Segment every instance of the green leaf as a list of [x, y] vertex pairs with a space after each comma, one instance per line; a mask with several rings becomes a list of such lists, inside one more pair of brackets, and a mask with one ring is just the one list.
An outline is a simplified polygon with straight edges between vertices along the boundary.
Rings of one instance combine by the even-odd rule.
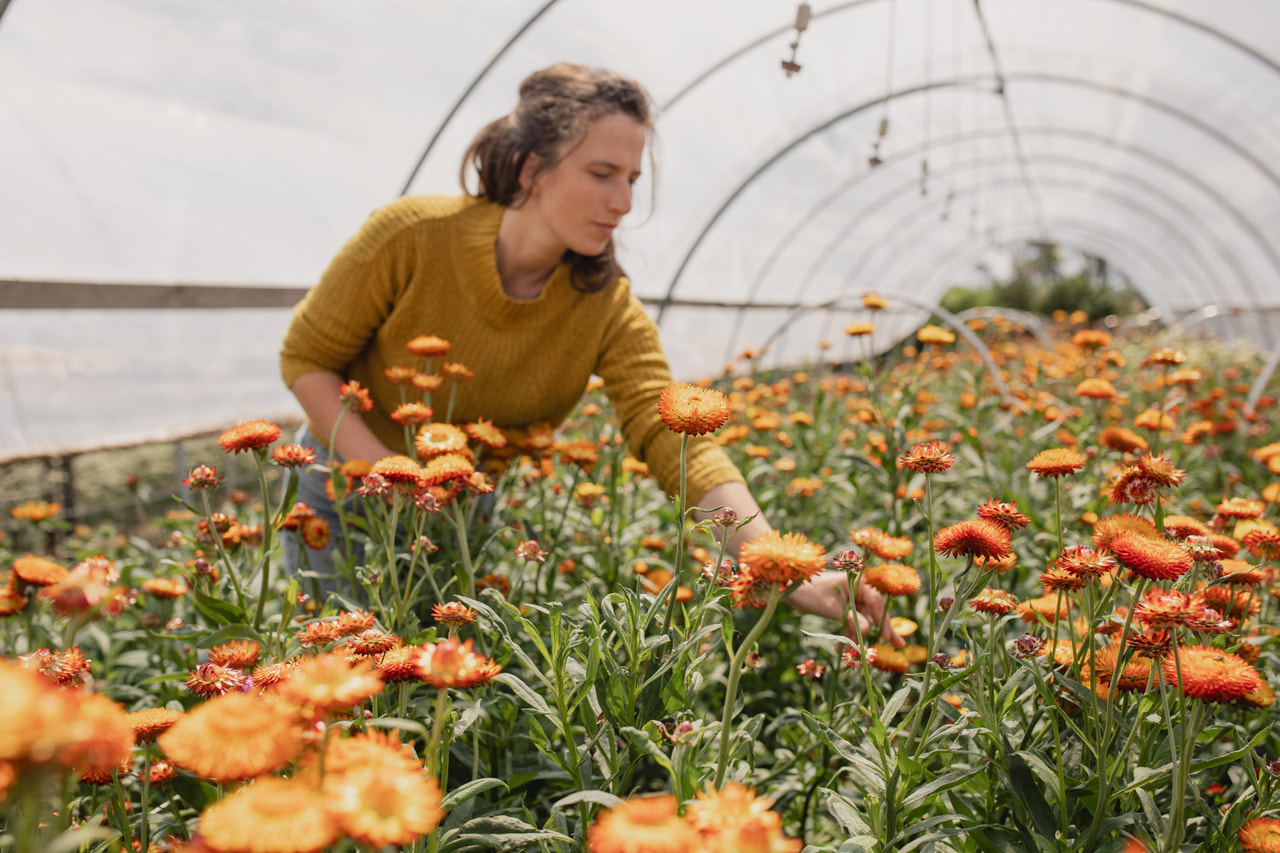
[[440, 808], [446, 812], [450, 811], [462, 802], [471, 799], [488, 790], [499, 787], [508, 790], [507, 783], [500, 779], [490, 777], [473, 780], [462, 785], [448, 794], [440, 804]]
[[821, 789], [828, 795], [826, 805], [829, 811], [844, 831], [851, 835], [867, 835], [870, 831], [870, 827], [854, 807], [844, 797], [829, 789]]
[[138, 683], [139, 686], [175, 681], [181, 681], [187, 679], [191, 674], [187, 672], [176, 672], [172, 673], [166, 673], [148, 678]]
[[1153, 833], [1157, 837], [1163, 837], [1165, 830], [1165, 820], [1150, 793], [1143, 788], [1137, 788], [1136, 793], [1141, 804], [1145, 818]]
[[208, 648], [233, 639], [246, 639], [255, 641], [265, 649], [268, 644], [257, 631], [247, 624], [231, 624], [206, 636], [197, 643], [197, 648]]
[[984, 768], [980, 766], [973, 768], [953, 771], [945, 774], [924, 785], [912, 788], [912, 792], [903, 802], [903, 809], [911, 809], [924, 803], [926, 799], [934, 794], [958, 785], [983, 770]]
[[536, 712], [548, 716], [552, 716], [553, 712], [547, 702], [535, 691], [520, 678], [509, 672], [504, 672], [494, 677], [492, 681], [504, 684], [520, 697], [528, 706]]
[[99, 841], [107, 841], [119, 837], [119, 832], [104, 826], [85, 826], [63, 832], [45, 848], [45, 853], [69, 853], [82, 849], [89, 844]]
[[199, 612], [212, 622], [223, 625], [245, 623], [249, 621], [245, 612], [232, 603], [213, 597], [196, 589], [193, 594], [193, 603]]
[[421, 723], [411, 719], [388, 717], [380, 717], [366, 720], [364, 725], [373, 727], [402, 730], [410, 732], [425, 739], [429, 738], [428, 729]]
[[1014, 752], [1008, 756], [1007, 768], [1012, 792], [1034, 823], [1039, 834], [1047, 838], [1053, 838], [1057, 830], [1054, 812], [1045, 799], [1026, 759], [1019, 753]]
[[552, 803], [551, 809], [558, 810], [582, 802], [589, 802], [609, 808], [613, 808], [624, 802], [621, 798], [604, 791], [594, 789], [572, 793]]
[[180, 774], [174, 778], [170, 784], [182, 800], [190, 806], [197, 812], [202, 812], [212, 797], [216, 797], [216, 790], [194, 778], [184, 774]]

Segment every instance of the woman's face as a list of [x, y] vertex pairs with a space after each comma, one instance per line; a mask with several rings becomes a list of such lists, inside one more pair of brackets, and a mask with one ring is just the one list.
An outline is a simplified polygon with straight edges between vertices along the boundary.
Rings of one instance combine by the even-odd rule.
[[639, 177], [646, 136], [645, 128], [629, 116], [614, 114], [598, 118], [590, 124], [584, 140], [554, 167], [535, 176], [525, 208], [539, 214], [549, 236], [580, 255], [593, 256], [605, 251], [614, 230], [631, 208], [633, 184]]

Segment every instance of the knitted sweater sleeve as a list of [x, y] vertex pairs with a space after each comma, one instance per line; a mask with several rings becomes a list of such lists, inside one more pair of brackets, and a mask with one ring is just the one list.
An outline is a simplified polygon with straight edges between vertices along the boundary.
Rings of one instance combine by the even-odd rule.
[[334, 258], [320, 280], [295, 308], [281, 350], [281, 371], [286, 387], [290, 387], [298, 377], [309, 372], [328, 371], [343, 375], [350, 364], [369, 343], [386, 319], [413, 273], [413, 242], [406, 238], [403, 218], [391, 206], [375, 212], [356, 235], [351, 238]]
[[[660, 419], [657, 405], [661, 390], [673, 380], [661, 347], [656, 326], [623, 281], [627, 296], [608, 323], [595, 372], [604, 380], [604, 390], [611, 402], [631, 451], [639, 460], [647, 463], [662, 489], [670, 495], [679, 490], [680, 436], [667, 428]], [[689, 441], [687, 474], [689, 504], [694, 506], [709, 489], [722, 483], [745, 480], [722, 449], [708, 437], [702, 436]]]

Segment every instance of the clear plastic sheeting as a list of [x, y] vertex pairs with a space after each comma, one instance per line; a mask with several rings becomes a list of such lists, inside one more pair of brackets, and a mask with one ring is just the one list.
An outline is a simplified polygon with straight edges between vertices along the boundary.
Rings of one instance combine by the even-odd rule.
[[[841, 337], [866, 291], [931, 303], [984, 259], [1026, 240], [1045, 239], [1105, 257], [1171, 322], [1212, 304], [1232, 307], [1195, 328], [1274, 347], [1280, 292], [1280, 7], [1267, 0], [855, 0], [815, 4], [794, 56], [800, 73], [786, 75], [797, 5], [773, 0], [591, 2], [587, 0], [437, 0], [431, 3], [156, 2], [152, 0], [12, 0], [0, 23], [0, 280], [307, 287], [371, 210], [402, 193], [456, 193], [460, 156], [479, 127], [512, 108], [519, 80], [559, 59], [608, 66], [640, 79], [661, 107], [654, 164], [617, 239], [635, 291], [649, 301], [677, 376], [717, 375], [739, 352], [768, 345], [775, 364], [846, 358], [862, 344]], [[277, 376], [275, 354], [286, 311], [60, 313], [13, 310], [0, 301], [0, 459], [160, 438], [294, 409]], [[877, 317], [879, 347], [910, 333], [926, 313], [906, 309]]]

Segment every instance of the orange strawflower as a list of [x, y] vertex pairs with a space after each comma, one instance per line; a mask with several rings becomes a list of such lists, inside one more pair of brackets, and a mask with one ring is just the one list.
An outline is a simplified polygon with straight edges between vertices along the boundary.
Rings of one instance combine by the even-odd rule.
[[291, 675], [276, 686], [276, 693], [284, 700], [295, 706], [305, 718], [318, 719], [330, 713], [349, 710], [382, 690], [384, 684], [369, 660], [361, 659], [353, 664], [348, 662], [342, 654], [328, 653], [304, 662]]
[[330, 543], [330, 530], [329, 523], [324, 519], [317, 516], [313, 516], [304, 520], [301, 524], [299, 530], [300, 536], [304, 544], [312, 550], [324, 550]]
[[372, 467], [370, 474], [375, 474], [384, 478], [387, 482], [404, 486], [416, 487], [421, 483], [422, 475], [422, 469], [413, 459], [402, 455], [394, 455], [378, 460]]
[[16, 519], [37, 523], [44, 521], [57, 515], [61, 510], [61, 505], [55, 502], [37, 501], [28, 501], [10, 510], [11, 516]]
[[1065, 448], [1052, 448], [1040, 452], [1026, 465], [1027, 469], [1042, 476], [1055, 478], [1069, 475], [1083, 468], [1086, 462], [1086, 457], [1076, 451]]
[[472, 651], [472, 643], [470, 639], [460, 643], [455, 639], [449, 639], [442, 642], [423, 646], [416, 662], [419, 680], [438, 688], [468, 688], [489, 683], [495, 675], [501, 672], [502, 667], [486, 657]]
[[236, 692], [212, 699], [194, 708], [157, 739], [171, 764], [202, 777], [219, 781], [236, 781], [269, 773], [291, 762], [303, 748], [302, 732], [291, 715], [275, 708], [256, 695]]
[[1095, 547], [1100, 550], [1105, 550], [1109, 548], [1112, 541], [1118, 536], [1125, 533], [1132, 533], [1146, 538], [1159, 539], [1161, 535], [1153, 523], [1143, 518], [1125, 513], [1121, 513], [1099, 519], [1094, 526], [1092, 538]]
[[851, 337], [856, 337], [869, 335], [875, 330], [875, 324], [870, 322], [853, 322], [844, 327], [844, 332]]
[[1148, 355], [1144, 361], [1143, 366], [1153, 365], [1174, 366], [1184, 363], [1187, 357], [1185, 353], [1179, 350], [1171, 348], [1159, 348]]
[[355, 636], [344, 646], [357, 656], [375, 657], [401, 645], [402, 641], [400, 637], [371, 627]]
[[415, 368], [407, 366], [393, 366], [384, 369], [384, 375], [387, 380], [393, 384], [398, 385], [407, 385], [411, 383], [416, 372]]
[[1275, 561], [1280, 558], [1280, 532], [1273, 528], [1263, 527], [1257, 527], [1244, 534], [1242, 541], [1243, 546], [1255, 557], [1261, 560]]
[[473, 464], [468, 458], [460, 453], [446, 453], [430, 457], [425, 462], [422, 468], [422, 483], [426, 486], [446, 486], [457, 481], [466, 481], [476, 472]]
[[1012, 552], [1010, 532], [995, 522], [987, 519], [980, 518], [961, 521], [940, 530], [935, 535], [935, 551], [950, 557], [970, 556], [998, 560], [1006, 557]]
[[419, 402], [407, 402], [399, 405], [390, 413], [391, 419], [402, 426], [428, 423], [433, 415], [433, 409]]
[[1038, 617], [1051, 624], [1060, 620], [1068, 619], [1070, 615], [1070, 601], [1069, 597], [1053, 594], [1023, 601], [1016, 608], [1022, 620], [1033, 623], [1038, 621]]
[[467, 449], [467, 434], [460, 428], [452, 424], [442, 423], [426, 424], [419, 430], [415, 439], [415, 445], [421, 459], [426, 460], [444, 454], [457, 454]]
[[128, 720], [133, 730], [135, 742], [141, 744], [154, 742], [158, 736], [167, 731], [184, 716], [182, 712], [164, 708], [150, 708], [128, 714]]
[[977, 515], [981, 518], [994, 522], [1002, 527], [1011, 534], [1029, 524], [1030, 518], [1018, 511], [1015, 502], [1000, 502], [993, 498], [978, 506]]
[[1163, 527], [1166, 534], [1179, 541], [1184, 540], [1191, 536], [1208, 536], [1211, 532], [1203, 523], [1190, 516], [1173, 514], [1166, 516], [1163, 520]]
[[295, 639], [304, 646], [322, 646], [335, 641], [342, 635], [340, 627], [336, 620], [328, 619], [310, 623], [305, 626], [302, 631], [295, 633]]
[[1073, 335], [1072, 343], [1081, 349], [1088, 351], [1099, 349], [1111, 345], [1111, 335], [1103, 330], [1083, 329]]
[[1156, 409], [1152, 408], [1143, 411], [1136, 416], [1133, 423], [1135, 427], [1152, 431], [1168, 431], [1173, 429], [1175, 425], [1173, 419], [1168, 415]]
[[921, 588], [921, 579], [917, 571], [912, 567], [897, 563], [886, 563], [867, 568], [863, 574], [863, 581], [884, 594], [894, 596], [914, 594]]
[[1110, 382], [1104, 379], [1096, 377], [1089, 377], [1078, 383], [1075, 389], [1076, 395], [1094, 399], [1110, 399], [1116, 395], [1116, 390]]
[[768, 531], [745, 543], [740, 550], [740, 564], [742, 571], [767, 582], [784, 586], [794, 582], [803, 582], [823, 571], [826, 563], [823, 549], [818, 545], [809, 541], [803, 534], [789, 533], [781, 534], [775, 531]]
[[874, 292], [864, 293], [861, 299], [864, 308], [873, 311], [883, 310], [887, 308], [887, 304], [883, 297]]
[[1241, 547], [1240, 543], [1232, 537], [1222, 534], [1210, 533], [1209, 540], [1224, 558], [1231, 558], [1237, 555]]
[[1192, 568], [1193, 561], [1189, 553], [1177, 544], [1161, 539], [1148, 538], [1134, 531], [1118, 534], [1110, 543], [1109, 550], [1122, 564], [1141, 576], [1154, 580], [1171, 580], [1180, 577]]
[[974, 596], [968, 603], [969, 607], [978, 612], [1003, 616], [1016, 608], [1018, 603], [1010, 593], [1002, 589], [986, 587], [982, 592]]
[[1103, 429], [1098, 437], [1099, 443], [1107, 448], [1121, 452], [1134, 452], [1147, 450], [1149, 445], [1145, 438], [1126, 428], [1112, 426]]
[[450, 351], [451, 343], [435, 335], [419, 335], [406, 343], [406, 349], [413, 355], [421, 357], [433, 357], [446, 355]]
[[245, 687], [245, 676], [240, 671], [233, 668], [206, 662], [190, 672], [190, 676], [184, 684], [192, 693], [205, 698], [224, 695], [241, 690]]
[[1107, 554], [1085, 546], [1069, 546], [1064, 548], [1054, 563], [1060, 569], [1087, 580], [1094, 579], [1113, 572], [1118, 566], [1117, 561]]
[[699, 835], [693, 826], [678, 816], [676, 799], [670, 795], [632, 797], [614, 808], [602, 812], [588, 831], [587, 853], [684, 853], [699, 848]]
[[441, 367], [441, 371], [445, 377], [459, 383], [466, 382], [474, 378], [475, 373], [463, 364], [458, 362], [445, 362]]
[[339, 636], [352, 636], [374, 627], [377, 618], [371, 611], [356, 610], [354, 611], [345, 611], [334, 619], [335, 628]]
[[1144, 594], [1134, 607], [1134, 617], [1149, 629], [1158, 630], [1166, 630], [1191, 625], [1202, 609], [1193, 603], [1190, 594], [1176, 590], [1165, 591], [1158, 589], [1153, 589]]
[[508, 441], [504, 433], [489, 421], [483, 419], [476, 422], [463, 425], [467, 435], [474, 440], [491, 448], [499, 449], [505, 447]]
[[423, 647], [414, 645], [410, 646], [399, 645], [387, 650], [377, 662], [376, 669], [379, 675], [385, 683], [400, 683], [419, 680], [417, 663], [423, 652]]
[[1074, 592], [1084, 588], [1088, 584], [1088, 579], [1075, 573], [1051, 565], [1041, 572], [1040, 581], [1046, 594], [1060, 592]]
[[59, 564], [44, 558], [28, 554], [14, 560], [12, 564], [13, 575], [23, 582], [36, 586], [45, 587], [63, 582], [68, 576], [67, 570]]
[[954, 464], [956, 460], [954, 456], [950, 454], [948, 445], [940, 441], [916, 443], [908, 454], [899, 457], [898, 462], [899, 466], [915, 473], [940, 473], [949, 470]]
[[918, 330], [916, 336], [919, 341], [924, 344], [944, 345], [954, 343], [956, 338], [954, 333], [932, 324], [927, 324]]
[[730, 781], [718, 792], [711, 786], [704, 792], [698, 792], [693, 800], [686, 807], [685, 820], [701, 834], [703, 853], [792, 853], [802, 848], [802, 842], [783, 836], [780, 816], [771, 810], [773, 800], [756, 796], [754, 789]]
[[171, 600], [179, 598], [188, 593], [190, 589], [182, 579], [158, 578], [150, 578], [143, 582], [141, 586], [142, 591], [157, 598]]
[[[1129, 655], [1118, 681], [1117, 688], [1126, 692], [1145, 692], [1151, 673], [1153, 664], [1150, 658], [1136, 655]], [[1089, 660], [1089, 668], [1109, 689], [1111, 682], [1116, 681], [1115, 671], [1119, 646], [1112, 644], [1096, 650]], [[1082, 674], [1082, 681], [1089, 682]]]
[[438, 390], [442, 385], [444, 380], [441, 376], [434, 374], [419, 373], [414, 374], [412, 378], [411, 383], [415, 389], [429, 393]]
[[358, 413], [364, 413], [373, 409], [373, 402], [367, 388], [362, 387], [358, 381], [352, 380], [340, 385], [339, 392], [339, 397], [344, 407]]
[[285, 661], [269, 664], [260, 665], [253, 670], [251, 677], [255, 687], [265, 691], [289, 676], [301, 662], [301, 658], [296, 658]]
[[218, 442], [225, 452], [238, 454], [243, 451], [256, 451], [265, 449], [277, 440], [281, 434], [281, 429], [277, 424], [261, 419], [242, 423], [225, 432], [219, 437]]
[[27, 669], [34, 669], [52, 681], [64, 686], [71, 685], [77, 686], [82, 685], [91, 668], [90, 664], [77, 645], [71, 649], [64, 652], [54, 652], [44, 648], [18, 658], [20, 666]]
[[293, 443], [275, 447], [271, 454], [273, 463], [281, 467], [290, 468], [298, 468], [305, 467], [315, 462], [317, 457], [315, 452], [312, 448]]
[[1237, 836], [1242, 848], [1245, 853], [1280, 853], [1280, 820], [1264, 817], [1256, 817], [1243, 824], [1238, 831]]
[[1263, 583], [1271, 576], [1268, 569], [1254, 566], [1246, 561], [1228, 558], [1218, 561], [1222, 571], [1221, 582], [1228, 585], [1247, 586], [1253, 586]]
[[874, 554], [881, 559], [893, 561], [903, 559], [913, 551], [913, 544], [910, 539], [891, 536], [876, 528], [862, 528], [851, 533], [850, 538], [858, 545]]
[[390, 845], [399, 848], [434, 830], [445, 815], [440, 807], [442, 796], [436, 780], [425, 777], [421, 767], [411, 763], [407, 767], [398, 762], [344, 768], [340, 773], [326, 772], [323, 787], [327, 812], [336, 822], [339, 830], [370, 849], [381, 849]]
[[679, 382], [674, 382], [663, 388], [660, 394], [658, 405], [659, 417], [671, 431], [687, 435], [701, 435], [715, 431], [726, 423], [732, 411], [727, 397], [720, 391]]
[[338, 827], [327, 811], [327, 797], [316, 786], [300, 781], [270, 777], [261, 779], [228, 795], [205, 810], [199, 821], [199, 834], [213, 850], [240, 853], [318, 853], [339, 839]]
[[910, 666], [910, 661], [904, 651], [895, 648], [887, 643], [878, 643], [868, 649], [867, 660], [872, 666], [885, 672], [902, 673], [907, 672]]
[[1179, 665], [1182, 680], [1180, 685], [1184, 693], [1205, 702], [1226, 702], [1238, 700], [1258, 688], [1262, 678], [1256, 670], [1237, 655], [1207, 646], [1199, 645], [1178, 648], [1176, 660], [1172, 654], [1164, 659], [1162, 666], [1164, 676], [1169, 683], [1178, 685]]
[[460, 602], [437, 603], [433, 605], [431, 613], [434, 620], [438, 623], [453, 627], [460, 627], [475, 621], [476, 611]]
[[208, 662], [223, 666], [242, 670], [254, 668], [258, 664], [261, 654], [261, 647], [256, 641], [240, 639], [231, 641], [212, 647], [208, 650]]

